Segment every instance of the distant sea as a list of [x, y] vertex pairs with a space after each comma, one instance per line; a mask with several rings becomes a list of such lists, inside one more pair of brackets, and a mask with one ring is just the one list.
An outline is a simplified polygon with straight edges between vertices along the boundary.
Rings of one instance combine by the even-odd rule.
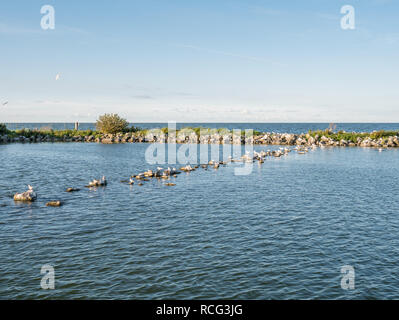
[[[177, 130], [178, 129], [185, 127], [225, 128], [230, 129], [251, 129], [263, 132], [290, 133], [304, 133], [310, 130], [323, 130], [329, 127], [329, 123], [176, 123]], [[370, 132], [374, 130], [399, 130], [399, 123], [336, 123], [336, 130], [344, 130], [348, 132]], [[74, 123], [6, 123], [7, 127], [12, 130], [27, 128], [32, 129], [51, 128], [55, 130], [74, 129]], [[132, 125], [145, 129], [160, 128], [167, 127], [168, 123], [132, 123]], [[95, 123], [79, 123], [79, 129], [82, 130], [95, 129]]]

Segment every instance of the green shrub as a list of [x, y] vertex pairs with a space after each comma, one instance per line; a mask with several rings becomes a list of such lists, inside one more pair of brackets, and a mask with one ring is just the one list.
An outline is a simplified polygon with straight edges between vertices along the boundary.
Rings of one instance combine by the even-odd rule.
[[167, 127], [165, 127], [161, 129], [164, 134], [168, 134], [169, 130], [169, 128]]
[[141, 128], [134, 126], [132, 126], [128, 128], [123, 132], [130, 132], [134, 133], [138, 132], [142, 130]]
[[376, 131], [371, 133], [370, 136], [373, 139], [377, 139], [391, 136], [395, 136], [398, 135], [398, 132], [394, 131], [390, 131], [380, 130], [381, 131]]
[[321, 130], [313, 131], [309, 130], [308, 134], [314, 137], [317, 135], [320, 137], [323, 136], [323, 135], [336, 141], [345, 140], [350, 141], [356, 143], [358, 138], [364, 139], [369, 137], [374, 140], [377, 140], [381, 138], [386, 138], [392, 136], [398, 136], [399, 132], [395, 131], [388, 131], [382, 130], [369, 133], [347, 132], [341, 131], [334, 133], [333, 132], [326, 130]]
[[219, 130], [218, 128], [218, 133], [223, 136], [231, 135], [232, 134], [231, 130], [230, 130], [226, 128], [220, 128]]
[[120, 117], [116, 114], [106, 114], [101, 116], [100, 116], [96, 123], [96, 129], [102, 133], [113, 134], [125, 132], [129, 129], [128, 128], [129, 124], [128, 121]]
[[1, 124], [0, 122], [0, 134], [8, 134], [9, 132], [9, 130], [8, 130], [6, 125], [5, 124]]

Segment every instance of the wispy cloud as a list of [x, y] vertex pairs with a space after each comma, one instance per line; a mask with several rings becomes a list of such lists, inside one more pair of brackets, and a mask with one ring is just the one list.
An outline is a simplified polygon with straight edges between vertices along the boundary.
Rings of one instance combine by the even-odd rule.
[[177, 91], [170, 90], [166, 88], [154, 87], [145, 86], [128, 84], [125, 84], [121, 86], [123, 90], [127, 90], [130, 98], [145, 100], [165, 98], [176, 97], [194, 98], [197, 96], [194, 94], [189, 92]]
[[263, 7], [259, 6], [251, 6], [249, 7], [252, 12], [263, 14], [271, 16], [279, 16], [285, 14], [285, 12], [283, 11], [270, 8]]
[[[270, 16], [280, 17], [283, 16], [287, 17], [294, 16], [298, 16], [298, 11], [286, 11], [268, 8], [267, 7], [255, 6], [249, 6], [249, 11], [253, 12], [253, 13], [265, 15]], [[333, 13], [319, 12], [303, 10], [299, 12], [302, 14], [317, 17], [325, 20], [329, 20], [334, 21], [339, 20], [341, 16], [340, 17], [339, 11]]]
[[57, 28], [59, 28], [62, 32], [69, 33], [85, 35], [91, 35], [92, 33], [86, 30], [79, 28], [70, 26], [62, 25], [58, 25]]
[[211, 49], [201, 47], [187, 44], [177, 44], [176, 46], [189, 49], [210, 53], [227, 56], [233, 57], [250, 61], [257, 62], [266, 63], [274, 65], [282, 66], [286, 66], [286, 65], [269, 59], [257, 57], [238, 54], [234, 53]]
[[41, 32], [41, 31], [38, 27], [38, 29], [24, 27], [18, 26], [9, 25], [9, 24], [0, 23], [0, 34], [12, 35], [23, 34], [37, 34]]
[[336, 21], [341, 20], [339, 19], [343, 16], [339, 15], [339, 13], [335, 14], [319, 12], [315, 12], [314, 14], [318, 17], [325, 20]]
[[131, 98], [138, 99], [145, 99], [143, 100], [153, 99], [153, 97], [149, 95], [134, 95], [130, 97], [133, 97]]
[[394, 2], [391, 0], [372, 0], [372, 4], [377, 5], [384, 5]]
[[387, 34], [381, 37], [382, 41], [387, 44], [390, 45], [395, 44], [399, 42], [399, 33], [395, 33], [397, 34]]
[[[18, 25], [10, 24], [0, 23], [0, 34], [9, 35], [30, 35], [35, 34], [48, 35], [49, 31], [41, 29], [39, 25], [37, 27], [23, 26], [22, 24]], [[90, 35], [90, 32], [79, 28], [63, 25], [56, 25], [56, 29], [51, 31], [51, 33], [73, 34]]]

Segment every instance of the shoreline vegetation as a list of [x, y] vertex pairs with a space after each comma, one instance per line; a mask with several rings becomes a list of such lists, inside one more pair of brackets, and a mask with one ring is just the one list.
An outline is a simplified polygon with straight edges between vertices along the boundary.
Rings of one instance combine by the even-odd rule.
[[383, 130], [367, 133], [336, 131], [336, 125], [332, 122], [326, 130], [309, 131], [301, 134], [265, 132], [251, 130], [230, 130], [226, 128], [215, 129], [200, 127], [186, 127], [178, 130], [167, 127], [151, 129], [143, 129], [133, 126], [129, 127], [129, 122], [118, 115], [110, 113], [99, 116], [96, 125], [96, 130], [78, 130], [79, 124], [75, 123], [75, 130], [54, 130], [50, 128], [9, 130], [5, 124], [0, 124], [0, 143], [29, 143], [52, 142], [80, 142], [109, 144], [120, 143], [173, 143], [182, 144], [186, 143], [195, 144], [227, 144], [274, 145], [321, 146], [336, 146], [389, 148], [394, 147], [399, 147], [399, 131], [387, 131]]
[[334, 131], [330, 129], [314, 131], [309, 130], [307, 133], [298, 134], [248, 131], [234, 131], [226, 129], [214, 129], [198, 127], [194, 128], [189, 127], [169, 132], [169, 128], [147, 129], [143, 129], [132, 127], [116, 133], [106, 133], [96, 130], [54, 130], [50, 128], [34, 129], [30, 129], [8, 130], [5, 125], [0, 125], [0, 144], [15, 143], [67, 142], [79, 142], [111, 144], [116, 143], [176, 143], [181, 144], [185, 143], [200, 144], [244, 144], [267, 145], [337, 146], [356, 147], [371, 147], [384, 148], [399, 147], [399, 131], [390, 131], [356, 132]]

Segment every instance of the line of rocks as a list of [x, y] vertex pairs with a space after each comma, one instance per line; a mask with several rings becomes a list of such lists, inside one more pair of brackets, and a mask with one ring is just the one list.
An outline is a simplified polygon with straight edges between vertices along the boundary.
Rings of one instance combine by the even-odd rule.
[[330, 137], [316, 135], [314, 137], [308, 134], [270, 133], [264, 133], [247, 137], [242, 135], [226, 134], [204, 134], [199, 136], [194, 132], [179, 132], [176, 136], [163, 133], [151, 133], [102, 134], [101, 136], [65, 136], [61, 137], [40, 135], [29, 137], [20, 136], [14, 137], [6, 135], [0, 136], [0, 143], [29, 143], [52, 142], [85, 142], [109, 144], [118, 143], [174, 143], [213, 144], [247, 144], [274, 145], [333, 146], [353, 147], [357, 146], [362, 147], [377, 147], [381, 148], [394, 147], [399, 147], [399, 140], [398, 136], [390, 136], [385, 138], [373, 139], [369, 137], [362, 138], [358, 137], [356, 142], [345, 140], [336, 141]]

